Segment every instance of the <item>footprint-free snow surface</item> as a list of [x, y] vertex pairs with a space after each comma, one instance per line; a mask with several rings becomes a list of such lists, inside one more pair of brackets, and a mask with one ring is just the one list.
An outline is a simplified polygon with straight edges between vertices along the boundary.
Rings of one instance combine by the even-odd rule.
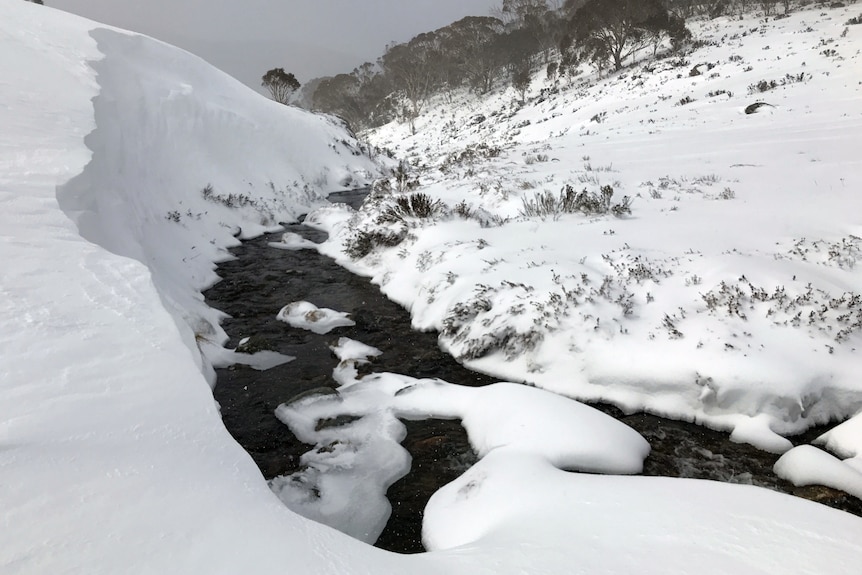
[[[381, 551], [287, 510], [224, 428], [211, 394], [212, 361], [200, 352], [225, 341], [217, 312], [206, 307], [199, 291], [215, 281], [214, 266], [239, 235], [251, 236], [323, 204], [326, 192], [370, 183], [381, 171], [337, 121], [272, 103], [194, 57], [167, 45], [20, 0], [0, 0], [0, 262], [0, 470], [0, 573], [351, 573], [674, 573], [852, 573], [862, 556], [862, 523], [857, 517], [761, 489], [704, 482], [571, 473], [558, 447], [584, 445], [578, 425], [593, 421], [574, 404], [564, 408], [572, 427], [555, 427], [553, 442], [532, 443], [533, 430], [494, 429], [480, 463], [437, 494], [427, 508], [426, 539], [433, 552], [407, 557]], [[745, 117], [736, 98], [708, 106], [707, 79], [665, 82], [667, 76], [643, 76], [644, 83], [687, 86], [700, 102], [677, 109], [657, 102], [656, 125], [631, 136], [641, 112], [626, 118], [618, 108], [649, 107], [648, 97], [599, 109], [594, 98], [578, 104], [574, 91], [521, 132], [521, 142], [547, 140], [546, 126], [558, 134], [563, 163], [527, 164], [518, 147], [502, 156], [511, 177], [556, 186], [581, 172], [571, 158], [591, 155], [594, 167], [612, 164], [625, 194], [640, 195], [632, 219], [515, 220], [506, 227], [484, 229], [469, 220], [419, 229], [401, 273], [381, 284], [412, 307], [419, 328], [446, 318], [455, 289], [465, 301], [476, 296], [476, 280], [488, 286], [489, 315], [455, 326], [445, 342], [457, 354], [469, 347], [483, 321], [496, 330], [499, 301], [575, 287], [582, 271], [597, 290], [607, 266], [646, 267], [627, 284], [611, 286], [614, 299], [627, 288], [636, 302], [627, 337], [610, 337], [626, 324], [613, 303], [596, 296], [574, 313], [553, 318], [573, 340], [546, 339], [531, 352], [479, 367], [510, 365], [547, 387], [575, 394], [643, 398], [636, 381], [649, 382], [661, 412], [700, 413], [710, 422], [762, 421], [779, 433], [795, 428], [786, 411], [804, 393], [797, 418], [821, 419], [834, 403], [845, 416], [858, 398], [848, 380], [858, 334], [826, 347], [835, 306], [794, 328], [795, 310], [776, 310], [778, 327], [761, 318], [771, 304], [752, 295], [783, 285], [790, 300], [812, 292], [799, 311], [859, 289], [849, 268], [858, 232], [858, 87], [850, 78], [859, 30], [838, 41], [844, 9], [827, 22], [817, 11], [801, 12], [738, 48], [749, 64], [777, 53], [780, 39], [793, 39], [814, 80], [774, 93], [775, 112]], [[631, 448], [640, 440], [623, 431], [588, 467], [602, 471], [634, 471]], [[710, 50], [701, 53], [742, 86], [782, 67], [743, 74]], [[481, 418], [503, 417], [513, 402], [489, 400], [487, 412], [466, 406], [490, 396], [478, 394], [455, 403]], [[812, 48], [820, 38], [831, 39], [846, 61], [838, 67]], [[747, 303], [751, 326], [723, 310], [729, 297]], [[720, 182], [689, 193], [682, 182], [714, 173]], [[546, 277], [546, 285], [512, 274], [529, 262]], [[720, 310], [695, 310], [698, 292], [715, 294]], [[755, 360], [759, 362], [758, 401], [745, 399]], [[422, 299], [405, 287], [422, 260]], [[394, 252], [362, 263], [384, 276]], [[517, 213], [491, 185], [482, 200]], [[478, 183], [430, 188], [455, 198]], [[602, 322], [583, 339], [580, 312]], [[563, 400], [555, 396], [552, 405], [535, 407], [553, 421]], [[774, 401], [777, 380], [786, 381], [788, 404]], [[515, 257], [506, 238], [519, 237], [527, 259]], [[842, 430], [829, 437], [835, 447], [853, 445]], [[685, 337], [669, 340], [664, 313]], [[637, 81], [631, 70], [600, 86]], [[696, 370], [704, 382], [694, 395], [689, 384]], [[588, 117], [603, 110], [608, 122], [593, 126]], [[725, 186], [736, 192], [735, 200], [715, 198]], [[454, 271], [454, 287], [434, 282]], [[720, 367], [702, 371], [705, 353]], [[801, 59], [781, 50], [788, 66]], [[650, 198], [648, 180], [664, 197]], [[501, 288], [504, 279], [526, 286]]]

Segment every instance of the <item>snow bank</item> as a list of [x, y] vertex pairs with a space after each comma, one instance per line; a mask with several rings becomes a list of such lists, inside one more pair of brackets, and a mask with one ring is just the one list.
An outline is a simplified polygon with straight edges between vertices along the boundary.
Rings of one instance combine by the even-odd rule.
[[[535, 560], [528, 572], [550, 572], [559, 563], [567, 563], [569, 573], [769, 573], [786, 572], [816, 574], [853, 572], [858, 558], [858, 543], [821, 536], [826, 532], [857, 532], [859, 519], [847, 514], [821, 515], [822, 506], [753, 487], [694, 480], [567, 474], [529, 453], [512, 454], [494, 451], [456, 480], [435, 494], [426, 508], [423, 535], [426, 545], [434, 549], [456, 549], [462, 552], [476, 548], [497, 549], [502, 557], [497, 566], [505, 568], [511, 556], [528, 555]], [[812, 521], [788, 520], [786, 503], [791, 502]], [[530, 533], [530, 546], [523, 544], [525, 534]]]
[[205, 339], [220, 344], [226, 338], [218, 325], [219, 315], [205, 306], [199, 292], [217, 280], [213, 263], [230, 256], [225, 249], [237, 244], [234, 235], [251, 236], [267, 230], [325, 203], [324, 194], [341, 188], [344, 181], [363, 187], [379, 169], [366, 156], [355, 154], [358, 146], [343, 127], [331, 119], [256, 97], [248, 88], [191, 55], [144, 37], [101, 28], [89, 32], [106, 57], [92, 63], [101, 91], [93, 100], [96, 128], [84, 140], [94, 156], [83, 172], [59, 189], [57, 195], [61, 207], [76, 223], [83, 237], [117, 254], [135, 259], [150, 267], [156, 287], [169, 310], [173, 313], [190, 349], [196, 353], [196, 340]]

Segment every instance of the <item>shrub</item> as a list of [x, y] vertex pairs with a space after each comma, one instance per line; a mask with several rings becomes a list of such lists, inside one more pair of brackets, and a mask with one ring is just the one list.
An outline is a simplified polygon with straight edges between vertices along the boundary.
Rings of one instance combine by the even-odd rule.
[[418, 179], [412, 179], [405, 162], [400, 162], [398, 166], [393, 172], [393, 176], [396, 184], [396, 188], [398, 192], [410, 191], [417, 188], [419, 185]]
[[538, 217], [543, 219], [550, 216], [554, 219], [565, 213], [580, 213], [586, 215], [600, 215], [610, 213], [618, 217], [631, 213], [631, 207], [632, 200], [625, 195], [620, 203], [614, 204], [610, 201], [614, 193], [612, 186], [603, 186], [599, 193], [590, 192], [585, 189], [578, 193], [568, 184], [557, 197], [552, 192], [536, 193], [532, 199], [522, 198], [522, 208], [519, 213], [525, 217]]
[[706, 97], [711, 98], [716, 97], [722, 95], [727, 95], [728, 99], [733, 97], [733, 93], [727, 90], [720, 89], [718, 90], [713, 90], [706, 94]]
[[718, 198], [722, 200], [730, 200], [736, 197], [735, 191], [728, 187], [725, 187], [723, 191], [719, 193]]
[[432, 200], [431, 197], [423, 193], [415, 193], [413, 194], [397, 196], [394, 205], [390, 206], [384, 210], [378, 218], [378, 223], [393, 223], [402, 222], [408, 218], [429, 218], [443, 212], [444, 204], [439, 200]]
[[762, 93], [777, 88], [777, 87], [806, 81], [812, 77], [804, 72], [797, 74], [786, 74], [785, 77], [778, 80], [769, 80], [771, 81], [761, 80], [754, 84], [749, 85], [748, 90], [749, 94]]
[[386, 229], [360, 230], [354, 235], [346, 239], [344, 245], [345, 251], [349, 257], [355, 260], [367, 256], [376, 246], [393, 247], [398, 245], [406, 238], [407, 232], [406, 228], [401, 228], [395, 231]]

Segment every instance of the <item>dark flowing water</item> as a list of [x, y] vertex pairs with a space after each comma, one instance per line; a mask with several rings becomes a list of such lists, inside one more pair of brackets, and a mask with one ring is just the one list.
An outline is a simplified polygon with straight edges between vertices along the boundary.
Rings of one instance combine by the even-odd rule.
[[[338, 361], [328, 348], [340, 337], [349, 337], [384, 351], [369, 368], [375, 371], [387, 371], [415, 377], [436, 377], [452, 383], [470, 386], [484, 386], [496, 380], [467, 370], [438, 348], [436, 334], [412, 331], [408, 312], [385, 298], [368, 280], [354, 275], [312, 250], [288, 251], [268, 247], [268, 242], [280, 240], [281, 233], [245, 242], [232, 251], [236, 259], [219, 265], [219, 275], [224, 279], [206, 293], [208, 304], [232, 316], [223, 323], [234, 348], [242, 337], [256, 336], [276, 351], [298, 358], [293, 362], [262, 372], [240, 366], [219, 370], [215, 394], [227, 429], [254, 459], [267, 479], [298, 470], [300, 455], [309, 450], [273, 414], [278, 405], [300, 393], [319, 387], [337, 387], [330, 374]], [[729, 442], [728, 435], [690, 424], [643, 414], [625, 416], [612, 406], [595, 405], [640, 432], [653, 446], [643, 474], [749, 483], [806, 497], [862, 516], [860, 501], [839, 491], [820, 487], [796, 488], [772, 474], [772, 467], [777, 457], [746, 445]], [[394, 511], [376, 546], [403, 553], [421, 552], [421, 516], [430, 495], [459, 475], [476, 460], [459, 421], [405, 421], [408, 433], [403, 445], [414, 458], [410, 473], [390, 487], [387, 493]], [[292, 328], [274, 318], [283, 305], [299, 300], [350, 313], [356, 325], [323, 335]], [[320, 243], [325, 237], [323, 233], [295, 223], [285, 229]], [[797, 439], [805, 444], [825, 430], [817, 429]]]

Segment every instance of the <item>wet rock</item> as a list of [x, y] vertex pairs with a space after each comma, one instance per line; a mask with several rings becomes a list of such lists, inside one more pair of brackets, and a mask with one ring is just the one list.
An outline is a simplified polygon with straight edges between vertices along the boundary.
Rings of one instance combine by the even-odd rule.
[[345, 414], [331, 418], [319, 419], [315, 426], [315, 431], [320, 431], [324, 429], [336, 428], [348, 425], [362, 418], [360, 416]]
[[242, 353], [251, 355], [263, 351], [276, 351], [276, 347], [264, 337], [258, 335], [254, 335], [240, 341], [235, 351], [238, 353]]
[[772, 105], [765, 102], [756, 102], [749, 105], [745, 108], [745, 114], [749, 115], [757, 113], [763, 111], [763, 108], [775, 108]]
[[842, 491], [830, 487], [819, 485], [812, 485], [792, 488], [791, 493], [796, 496], [838, 509], [862, 516], [862, 501]]
[[329, 387], [317, 387], [303, 392], [296, 395], [287, 400], [284, 404], [288, 405], [300, 402], [310, 398], [330, 396], [335, 397], [340, 397], [340, 393], [336, 389]]

